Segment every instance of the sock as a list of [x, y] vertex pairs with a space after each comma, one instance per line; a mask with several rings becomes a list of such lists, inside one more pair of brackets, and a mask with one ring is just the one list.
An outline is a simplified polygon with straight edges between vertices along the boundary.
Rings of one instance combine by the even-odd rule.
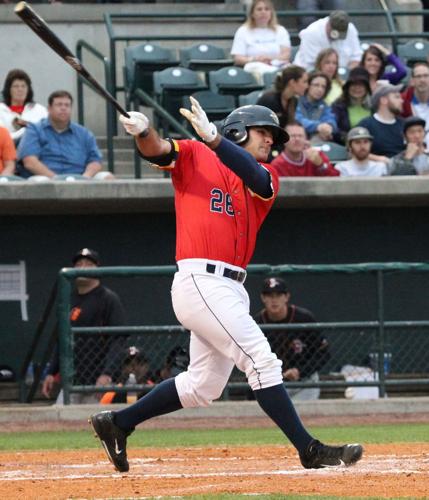
[[303, 425], [283, 384], [253, 391], [256, 399], [261, 407], [265, 412], [279, 427], [299, 452], [304, 452], [313, 438], [306, 430]]
[[137, 424], [154, 417], [172, 412], [183, 408], [178, 395], [174, 377], [164, 381], [151, 390], [150, 392], [133, 404], [126, 408], [115, 413], [115, 422], [122, 430], [133, 430]]

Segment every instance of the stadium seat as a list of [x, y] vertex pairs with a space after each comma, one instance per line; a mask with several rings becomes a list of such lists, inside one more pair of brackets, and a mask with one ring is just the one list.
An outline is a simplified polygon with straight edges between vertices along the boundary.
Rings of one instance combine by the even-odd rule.
[[[209, 90], [204, 90], [193, 93], [192, 96], [197, 99], [200, 104], [205, 111], [210, 121], [218, 121], [224, 118], [235, 109], [235, 101], [234, 96], [217, 94]], [[183, 96], [183, 107], [190, 109], [190, 101], [189, 96]]]
[[127, 104], [127, 108], [132, 100], [134, 91], [139, 88], [150, 94], [153, 94], [153, 73], [169, 67], [177, 66], [179, 62], [173, 51], [169, 49], [150, 43], [145, 43], [141, 45], [126, 47], [124, 53], [125, 57], [124, 76], [124, 81]]
[[206, 72], [219, 69], [223, 67], [230, 66], [233, 64], [233, 60], [226, 57], [225, 50], [221, 47], [210, 44], [201, 43], [192, 46], [180, 49], [180, 61], [182, 66], [193, 70]]
[[[191, 95], [197, 91], [206, 89], [207, 86], [198, 73], [187, 68], [179, 67], [173, 67], [160, 71], [154, 72], [153, 77], [154, 93], [160, 105], [171, 115], [179, 121], [182, 121], [182, 117], [179, 112], [179, 109], [182, 105], [182, 97]], [[165, 134], [169, 132], [169, 128], [164, 120], [161, 126], [163, 126]]]
[[333, 142], [324, 142], [322, 143], [312, 144], [313, 147], [321, 151], [326, 154], [330, 161], [334, 163], [341, 161], [348, 160], [348, 153], [346, 147]]
[[339, 76], [341, 80], [346, 81], [348, 78], [349, 72], [350, 72], [349, 68], [345, 67], [338, 67], [338, 76]]
[[21, 181], [26, 180], [22, 178], [22, 177], [14, 175], [0, 175], [0, 183], [5, 183], [15, 181]]
[[210, 88], [213, 92], [223, 94], [228, 94], [236, 96], [250, 92], [250, 91], [262, 89], [262, 85], [258, 84], [254, 76], [250, 73], [243, 70], [241, 67], [231, 66], [214, 71], [209, 71], [209, 80]]
[[397, 49], [397, 53], [399, 57], [403, 60], [406, 65], [411, 67], [415, 62], [420, 61], [427, 61], [429, 53], [429, 41], [410, 41], [404, 44], [398, 44]]
[[280, 73], [280, 71], [278, 72], [270, 72], [264, 73], [262, 77], [263, 81], [263, 84], [266, 89], [271, 89], [273, 86], [274, 81], [279, 73]]
[[251, 92], [247, 94], [239, 95], [238, 100], [239, 106], [249, 105], [256, 104], [256, 103], [261, 95], [263, 94], [263, 90], [257, 90]]

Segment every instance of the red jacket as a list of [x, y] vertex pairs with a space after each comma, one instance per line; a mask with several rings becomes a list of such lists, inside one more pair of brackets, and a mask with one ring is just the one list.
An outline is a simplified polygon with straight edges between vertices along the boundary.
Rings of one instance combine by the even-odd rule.
[[405, 91], [401, 93], [401, 96], [403, 100], [403, 109], [401, 115], [405, 118], [413, 115], [411, 104], [414, 94], [414, 88], [410, 86], [411, 87], [407, 87]]
[[339, 176], [340, 172], [333, 167], [328, 158], [321, 150], [319, 153], [323, 160], [323, 164], [321, 166], [317, 166], [308, 159], [306, 158], [302, 163], [293, 162], [283, 153], [279, 154], [270, 164], [277, 170], [279, 176], [294, 177], [298, 177], [305, 176], [309, 177], [330, 176]]

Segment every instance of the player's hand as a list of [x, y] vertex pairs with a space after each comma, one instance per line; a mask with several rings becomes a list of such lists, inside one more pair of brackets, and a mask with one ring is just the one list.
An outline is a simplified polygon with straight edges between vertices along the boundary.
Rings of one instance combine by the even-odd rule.
[[52, 375], [47, 375], [44, 380], [43, 383], [41, 392], [46, 398], [50, 398], [51, 394], [54, 384], [54, 376]]
[[130, 116], [130, 118], [126, 118], [126, 117], [122, 115], [118, 118], [123, 125], [127, 133], [133, 136], [138, 136], [149, 128], [149, 120], [143, 113], [132, 111], [127, 112]]
[[205, 142], [210, 142], [214, 141], [217, 136], [217, 130], [215, 125], [211, 122], [209, 122], [208, 118], [205, 112], [197, 100], [191, 96], [190, 98], [191, 104], [191, 111], [184, 108], [180, 108], [180, 113], [190, 122], [197, 133]]

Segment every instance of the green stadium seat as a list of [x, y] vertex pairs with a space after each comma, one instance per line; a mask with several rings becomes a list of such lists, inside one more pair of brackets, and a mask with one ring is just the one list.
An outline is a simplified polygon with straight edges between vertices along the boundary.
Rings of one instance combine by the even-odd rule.
[[[200, 104], [206, 113], [210, 121], [218, 121], [224, 118], [235, 109], [235, 101], [234, 96], [217, 94], [209, 90], [204, 90], [193, 93], [192, 96], [197, 99]], [[191, 106], [189, 96], [183, 96], [183, 107], [190, 109]]]
[[341, 161], [348, 160], [348, 152], [346, 147], [336, 143], [332, 142], [322, 142], [313, 144], [311, 146], [321, 151], [326, 154], [330, 161], [334, 163]]
[[397, 53], [400, 58], [404, 61], [406, 65], [411, 67], [415, 62], [420, 61], [426, 61], [427, 63], [429, 52], [429, 42], [425, 40], [420, 41], [410, 41], [406, 43], [402, 44], [398, 44], [397, 49]]
[[259, 90], [264, 87], [256, 82], [256, 78], [250, 73], [243, 70], [241, 67], [231, 66], [214, 71], [209, 72], [209, 82], [211, 90], [216, 93], [233, 95], [237, 98], [239, 95], [249, 93], [250, 91]]
[[250, 105], [256, 104], [258, 100], [263, 93], [265, 91], [261, 90], [256, 90], [246, 94], [240, 95], [238, 99], [239, 101], [239, 106]]
[[[171, 115], [179, 121], [182, 121], [182, 117], [178, 109], [182, 106], [182, 97], [191, 95], [197, 91], [206, 89], [207, 87], [200, 74], [187, 68], [179, 67], [171, 67], [158, 72], [154, 72], [153, 79], [154, 93], [160, 105]], [[169, 128], [165, 120], [163, 120], [161, 126], [164, 130], [164, 133], [169, 134]]]
[[263, 86], [264, 84], [265, 89], [271, 89], [277, 76], [281, 71], [276, 71], [278, 72], [270, 72], [264, 73], [262, 77], [263, 81]]
[[153, 94], [153, 73], [169, 67], [177, 66], [179, 62], [174, 52], [170, 49], [151, 43], [145, 43], [135, 46], [126, 47], [124, 53], [125, 58], [124, 75], [124, 81], [127, 105], [127, 109], [130, 103], [133, 99], [133, 94], [138, 87], [151, 95]]
[[201, 71], [206, 72], [219, 69], [223, 67], [230, 66], [233, 64], [233, 59], [226, 57], [225, 50], [221, 47], [205, 43], [200, 43], [189, 47], [179, 49], [181, 66], [197, 71]]

